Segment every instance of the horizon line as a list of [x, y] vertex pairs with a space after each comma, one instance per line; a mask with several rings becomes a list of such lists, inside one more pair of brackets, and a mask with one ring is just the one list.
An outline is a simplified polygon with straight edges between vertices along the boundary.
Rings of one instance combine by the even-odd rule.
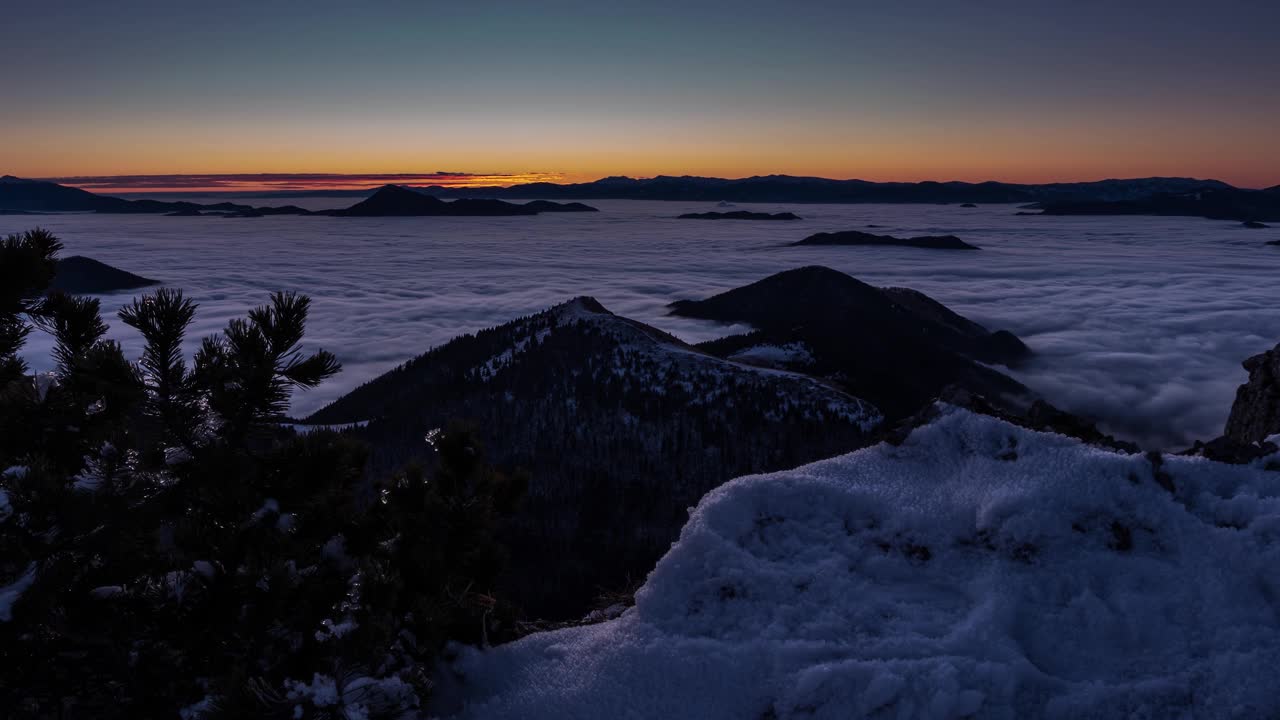
[[[989, 179], [979, 181], [963, 180], [868, 180], [857, 177], [846, 178], [778, 173], [758, 174], [735, 177], [690, 174], [608, 175], [591, 180], [571, 180], [562, 172], [480, 173], [449, 171], [436, 171], [421, 173], [191, 173], [100, 175], [71, 175], [29, 178], [38, 181], [55, 183], [94, 192], [153, 193], [243, 193], [370, 190], [390, 183], [409, 187], [484, 188], [501, 188], [540, 183], [567, 184], [588, 184], [614, 178], [640, 181], [661, 178], [691, 178], [733, 181], [775, 177], [883, 184], [919, 184], [924, 183], [980, 185], [985, 184], [1026, 185], [1075, 184], [1176, 178], [1231, 184], [1214, 178], [1203, 178], [1187, 175], [1167, 175], [1124, 177], [1115, 176], [1086, 180], [1075, 179], [1026, 182]], [[1253, 188], [1231, 185], [1243, 189], [1267, 189], [1269, 185]]]

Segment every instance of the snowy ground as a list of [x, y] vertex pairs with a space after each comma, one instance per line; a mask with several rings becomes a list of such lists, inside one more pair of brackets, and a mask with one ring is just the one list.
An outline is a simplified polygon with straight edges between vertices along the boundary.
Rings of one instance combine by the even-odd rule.
[[[1179, 447], [1220, 434], [1236, 386], [1246, 379], [1239, 362], [1280, 342], [1279, 283], [1280, 249], [1264, 243], [1280, 238], [1280, 229], [1248, 230], [1236, 223], [1190, 218], [1016, 216], [1014, 206], [856, 205], [743, 205], [747, 210], [795, 212], [805, 220], [786, 223], [676, 220], [679, 213], [714, 209], [714, 203], [598, 201], [599, 213], [567, 213], [515, 218], [367, 218], [271, 217], [243, 219], [100, 215], [0, 216], [0, 234], [44, 225], [63, 237], [69, 254], [83, 254], [184, 289], [202, 304], [190, 347], [279, 288], [307, 292], [315, 298], [308, 341], [335, 351], [346, 367], [337, 379], [301, 396], [292, 413], [302, 417], [367, 380], [453, 337], [539, 311], [579, 295], [592, 295], [613, 311], [698, 342], [727, 332], [699, 321], [667, 317], [664, 305], [675, 299], [701, 297], [750, 283], [773, 273], [809, 264], [824, 264], [871, 283], [916, 288], [992, 329], [1007, 328], [1021, 335], [1039, 355], [1018, 377], [1066, 410], [1101, 416], [1107, 430], [1151, 446]], [[814, 232], [866, 228], [895, 235], [957, 234], [983, 251], [958, 254], [908, 248], [784, 247]], [[112, 323], [130, 353], [138, 352], [137, 335]], [[127, 292], [103, 300], [110, 316], [133, 295]], [[33, 360], [47, 356], [48, 343], [37, 336], [32, 343]], [[307, 207], [333, 207], [334, 198], [296, 201]]]
[[488, 651], [464, 650], [456, 666], [459, 686], [443, 692], [441, 709], [465, 700], [465, 718], [575, 719], [616, 718], [952, 718], [1091, 717], [1184, 718], [1277, 717], [1280, 696], [1280, 472], [1171, 457], [1157, 470], [1145, 457], [1120, 455], [946, 407], [943, 416], [898, 447], [884, 445], [786, 472], [738, 479], [707, 495], [623, 616], [598, 624], [540, 634]]

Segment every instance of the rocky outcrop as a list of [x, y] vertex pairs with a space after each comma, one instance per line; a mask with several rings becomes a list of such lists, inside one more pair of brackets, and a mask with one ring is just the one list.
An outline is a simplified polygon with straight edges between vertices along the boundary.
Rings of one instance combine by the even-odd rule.
[[819, 233], [790, 244], [794, 246], [896, 246], [930, 249], [961, 250], [976, 250], [981, 249], [952, 235], [938, 236], [921, 236], [909, 238], [900, 238], [888, 235], [879, 235], [857, 231], [844, 231], [831, 233]]
[[1272, 435], [1280, 434], [1280, 344], [1271, 350], [1251, 357], [1244, 361], [1243, 366], [1249, 373], [1249, 380], [1239, 387], [1224, 432], [1225, 437], [1237, 442], [1248, 443], [1259, 442]]
[[735, 220], [801, 220], [800, 216], [790, 212], [774, 213], [743, 211], [731, 211], [729, 212], [716, 212], [688, 213], [677, 216], [677, 219]]
[[1243, 227], [1250, 229], [1265, 229], [1270, 227], [1269, 225], [1256, 221], [1246, 221], [1242, 223]]
[[49, 289], [73, 294], [99, 294], [140, 288], [160, 284], [158, 281], [139, 276], [84, 256], [71, 256], [58, 260], [55, 276]]

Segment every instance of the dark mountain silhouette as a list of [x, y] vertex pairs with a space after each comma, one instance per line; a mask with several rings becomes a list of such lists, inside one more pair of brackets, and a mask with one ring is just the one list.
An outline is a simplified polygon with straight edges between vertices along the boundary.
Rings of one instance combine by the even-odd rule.
[[307, 214], [307, 210], [294, 206], [257, 208], [228, 202], [206, 205], [187, 202], [167, 202], [152, 200], [129, 200], [99, 195], [87, 191], [50, 182], [22, 179], [7, 175], [0, 179], [0, 209], [18, 211], [53, 212], [89, 212], [119, 214], [165, 213], [186, 216], [203, 211], [214, 213], [233, 213], [267, 215], [290, 214]]
[[420, 216], [487, 216], [530, 215], [537, 214], [535, 210], [497, 200], [482, 200], [466, 199], [449, 202], [395, 185], [385, 185], [367, 199], [346, 209], [325, 211], [317, 214], [347, 217]]
[[379, 189], [369, 198], [346, 209], [323, 211], [313, 213], [343, 217], [424, 216], [500, 216], [533, 215], [543, 212], [590, 212], [596, 209], [580, 203], [563, 204], [546, 201], [538, 201], [520, 205], [493, 199], [465, 198], [447, 202], [419, 191], [395, 185], [386, 185]]
[[827, 267], [811, 266], [776, 274], [752, 284], [699, 301], [687, 300], [671, 303], [672, 314], [727, 323], [749, 323], [756, 331], [700, 344], [702, 349], [722, 357], [750, 356], [759, 347], [803, 347], [800, 362], [784, 366], [800, 369], [872, 402], [892, 420], [908, 416], [933, 400], [946, 387], [955, 386], [986, 397], [1009, 408], [1018, 409], [1031, 394], [1022, 384], [982, 363], [1015, 365], [1029, 357], [1031, 351], [1009, 331], [990, 332], [915, 290], [876, 288]]
[[941, 236], [923, 236], [908, 238], [899, 238], [887, 235], [879, 235], [857, 231], [844, 231], [831, 233], [818, 233], [791, 244], [793, 246], [818, 245], [881, 246], [886, 245], [933, 249], [966, 250], [978, 250], [979, 248], [951, 235]]
[[578, 202], [560, 203], [543, 200], [535, 200], [524, 204], [523, 206], [536, 212], [598, 212], [597, 208]]
[[1280, 221], [1280, 194], [1269, 191], [1242, 190], [1233, 188], [1211, 188], [1191, 192], [1155, 194], [1144, 198], [1119, 201], [1078, 201], [1043, 204], [1042, 215], [1137, 215], [1192, 216], [1214, 219], [1244, 221]]
[[1206, 188], [1231, 189], [1221, 181], [1180, 178], [1113, 179], [1081, 183], [1019, 184], [995, 182], [972, 183], [952, 182], [885, 183], [780, 175], [770, 175], [736, 179], [661, 176], [645, 179], [610, 177], [586, 183], [533, 183], [506, 187], [472, 188], [428, 187], [423, 190], [439, 197], [463, 197], [666, 200], [718, 202], [851, 203], [1024, 203], [1044, 201], [1137, 199], [1161, 192], [1184, 192]]
[[49, 288], [73, 294], [96, 294], [135, 289], [159, 284], [159, 281], [148, 279], [84, 256], [71, 256], [57, 260], [55, 276]]
[[[622, 199], [730, 202], [847, 203], [1024, 203], [1117, 202], [1138, 200], [1157, 194], [1174, 194], [1205, 190], [1235, 190], [1221, 181], [1186, 178], [1111, 179], [1093, 182], [1036, 184], [943, 182], [887, 183], [778, 175], [734, 179], [660, 176], [646, 179], [611, 177], [581, 184], [533, 183], [506, 187], [468, 188], [433, 186], [410, 190], [437, 198], [484, 199]], [[53, 211], [85, 211], [123, 213], [175, 212], [184, 208], [207, 207], [184, 201], [131, 200], [101, 196], [74, 188], [6, 176], [0, 180], [0, 210]], [[260, 193], [235, 193], [240, 198], [284, 198], [311, 195], [335, 197], [368, 198], [382, 188], [362, 190], [271, 191]], [[278, 209], [224, 203], [230, 213], [250, 209], [273, 215]], [[1275, 188], [1255, 192], [1275, 193]], [[304, 214], [299, 208], [288, 214]]]
[[789, 212], [785, 212], [772, 214], [760, 212], [740, 211], [732, 211], [728, 212], [714, 212], [688, 213], [677, 216], [678, 219], [701, 219], [718, 220], [722, 219], [735, 220], [801, 220], [799, 216]]
[[677, 536], [691, 506], [709, 490], [740, 474], [787, 468], [861, 446], [881, 418], [875, 407], [801, 374], [766, 370], [711, 356], [649, 326], [610, 313], [591, 298], [580, 298], [549, 310], [449, 342], [360, 387], [308, 418], [306, 422], [330, 424], [369, 420], [368, 425], [353, 431], [372, 445], [371, 467], [375, 473], [427, 455], [426, 435], [456, 417], [474, 422], [493, 459], [504, 465], [524, 467], [531, 473], [530, 492], [510, 536], [517, 573], [510, 587], [525, 608], [538, 616], [562, 618], [579, 616], [601, 588], [617, 588], [640, 579]]
[[101, 196], [76, 188], [46, 182], [29, 180], [7, 175], [0, 177], [0, 209], [45, 212], [86, 212], [107, 211], [128, 206], [129, 201]]
[[1244, 221], [1242, 224], [1243, 227], [1250, 229], [1265, 229], [1270, 227], [1269, 225], [1256, 221]]

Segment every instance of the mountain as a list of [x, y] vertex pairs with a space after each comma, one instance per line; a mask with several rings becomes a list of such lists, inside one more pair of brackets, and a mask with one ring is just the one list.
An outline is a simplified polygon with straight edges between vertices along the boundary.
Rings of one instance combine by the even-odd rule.
[[887, 235], [879, 235], [857, 231], [816, 233], [790, 245], [795, 246], [817, 245], [822, 246], [838, 245], [853, 246], [900, 246], [927, 249], [947, 249], [978, 250], [979, 248], [951, 235], [941, 236], [923, 236], [908, 238], [899, 238]]
[[1119, 201], [1078, 201], [1049, 203], [1041, 206], [1044, 215], [1139, 215], [1192, 216], [1213, 219], [1244, 221], [1280, 221], [1280, 194], [1269, 191], [1242, 190], [1233, 188], [1213, 188], [1193, 192], [1156, 194], [1144, 198]]
[[57, 260], [55, 276], [49, 288], [72, 294], [97, 294], [134, 289], [160, 284], [159, 281], [148, 279], [84, 256], [70, 256]]
[[722, 219], [735, 220], [800, 220], [801, 218], [793, 213], [787, 212], [773, 214], [747, 211], [730, 211], [728, 212], [716, 212], [688, 213], [677, 216], [677, 219], [703, 219], [718, 220]]
[[119, 214], [167, 213], [185, 215], [201, 211], [250, 215], [307, 214], [306, 210], [295, 206], [258, 208], [226, 202], [212, 205], [204, 205], [188, 202], [167, 202], [152, 200], [129, 200], [99, 195], [80, 189], [49, 182], [24, 179], [7, 175], [0, 178], [0, 210], [35, 212], [89, 212]]
[[[688, 176], [660, 176], [644, 179], [610, 177], [586, 183], [533, 183], [503, 187], [433, 187], [402, 189], [437, 198], [482, 199], [619, 199], [727, 202], [838, 203], [1024, 203], [1119, 202], [1139, 200], [1156, 194], [1179, 194], [1203, 190], [1236, 190], [1221, 181], [1186, 178], [1112, 179], [1094, 182], [1037, 184], [944, 182], [877, 182], [778, 175], [731, 179]], [[0, 211], [86, 211], [120, 213], [176, 212], [186, 208], [213, 208], [192, 203], [120, 199], [49, 183], [6, 176], [0, 180]], [[236, 193], [237, 197], [282, 198], [313, 195], [337, 197], [369, 197], [396, 185], [367, 190]], [[228, 213], [303, 214], [307, 211], [222, 203]], [[476, 205], [473, 211], [452, 214], [528, 214]], [[433, 214], [426, 205], [418, 205], [425, 210], [419, 214]], [[339, 215], [340, 209], [320, 214]]]
[[612, 314], [591, 298], [579, 298], [549, 310], [449, 342], [360, 387], [305, 420], [315, 424], [369, 423], [351, 431], [371, 444], [371, 471], [380, 472], [429, 455], [429, 433], [456, 418], [473, 423], [499, 465], [525, 468], [531, 475], [528, 497], [507, 538], [515, 554], [509, 590], [531, 615], [562, 619], [582, 613], [602, 588], [624, 588], [642, 577], [676, 537], [690, 507], [709, 490], [741, 473], [781, 469], [862, 446], [882, 418], [874, 406], [804, 375], [714, 357], [656, 329]]
[[18, 178], [10, 175], [0, 176], [0, 209], [40, 212], [111, 211], [121, 208], [128, 207], [129, 201], [100, 196], [80, 189], [51, 183]]
[[543, 200], [535, 200], [524, 204], [523, 207], [540, 213], [545, 212], [598, 212], [597, 208], [578, 202], [560, 203]]
[[876, 182], [776, 175], [734, 179], [687, 176], [660, 176], [644, 179], [610, 177], [591, 182], [566, 184], [534, 183], [504, 187], [474, 188], [427, 187], [424, 191], [439, 197], [466, 197], [663, 200], [722, 202], [818, 203], [1024, 203], [1044, 201], [1087, 200], [1112, 201], [1134, 199], [1161, 192], [1184, 192], [1207, 188], [1232, 189], [1221, 181], [1184, 178], [1115, 179], [1078, 183], [1021, 184], [994, 182]]
[[451, 203], [395, 185], [385, 185], [368, 198], [345, 209], [326, 211], [319, 213], [344, 217], [423, 216], [475, 216], [534, 215], [536, 211], [497, 200], [459, 200]]
[[915, 429], [899, 445], [881, 444], [794, 470], [733, 480], [703, 498], [673, 545], [634, 596], [634, 606], [494, 648], [464, 649], [438, 687], [453, 690], [452, 704], [439, 697], [433, 716], [493, 720], [625, 717], [721, 720], [815, 718], [1161, 718], [1280, 717], [1274, 678], [1280, 647], [1277, 623], [1280, 505], [1275, 499], [1278, 475], [1260, 466], [1231, 466], [1205, 460], [1112, 452], [944, 405], [931, 423]]
[[1030, 350], [1009, 331], [990, 332], [923, 294], [909, 289], [879, 289], [829, 268], [812, 266], [775, 274], [761, 281], [699, 301], [683, 300], [671, 304], [672, 314], [721, 322], [750, 324], [755, 331], [701, 344], [702, 350], [731, 359], [759, 354], [762, 348], [792, 348], [800, 350], [779, 366], [802, 370], [870, 401], [892, 419], [908, 416], [933, 400], [944, 388], [955, 385], [1009, 407], [1020, 406], [1031, 393], [1017, 381], [985, 365], [991, 363], [1013, 366], [1030, 357]]
[[562, 204], [546, 201], [538, 201], [520, 205], [492, 199], [465, 198], [447, 202], [419, 191], [395, 185], [384, 185], [368, 198], [346, 209], [322, 211], [312, 213], [343, 217], [431, 216], [500, 216], [533, 215], [543, 212], [591, 212], [597, 209], [579, 203]]

